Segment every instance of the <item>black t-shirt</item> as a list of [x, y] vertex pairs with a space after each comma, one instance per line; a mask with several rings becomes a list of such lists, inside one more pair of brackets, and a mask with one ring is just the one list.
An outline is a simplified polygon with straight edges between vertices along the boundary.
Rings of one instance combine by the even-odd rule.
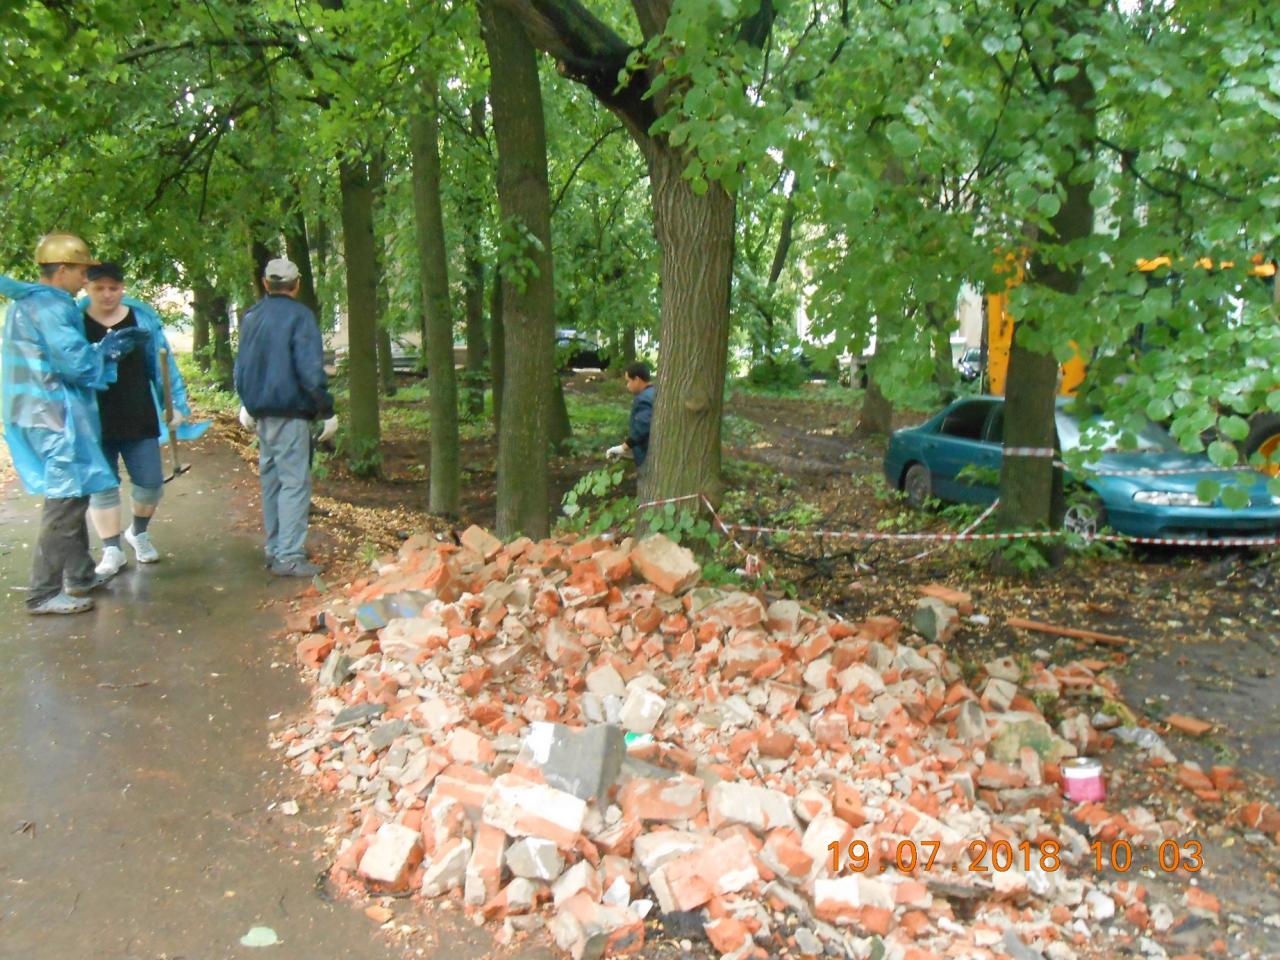
[[[138, 440], [159, 437], [159, 422], [147, 367], [145, 348], [139, 347], [120, 359], [118, 363], [118, 379], [104, 391], [97, 393], [103, 438], [113, 440]], [[100, 342], [112, 328], [120, 330], [139, 326], [131, 308], [123, 320], [111, 328], [100, 324], [86, 312], [84, 316], [86, 337], [92, 343]]]

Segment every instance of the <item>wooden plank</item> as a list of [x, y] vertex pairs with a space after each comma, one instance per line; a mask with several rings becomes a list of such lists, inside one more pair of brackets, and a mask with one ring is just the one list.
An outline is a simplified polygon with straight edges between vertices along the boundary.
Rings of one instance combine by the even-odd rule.
[[1007, 625], [1011, 627], [1043, 633], [1087, 640], [1102, 644], [1117, 646], [1132, 645], [1134, 641], [1121, 636], [1082, 629], [1060, 626], [1053, 624], [1016, 617], [1009, 617], [1006, 621]]

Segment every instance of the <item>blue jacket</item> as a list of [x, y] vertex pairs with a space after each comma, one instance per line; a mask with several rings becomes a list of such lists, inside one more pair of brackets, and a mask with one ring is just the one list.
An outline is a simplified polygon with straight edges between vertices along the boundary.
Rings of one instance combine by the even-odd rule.
[[49, 285], [24, 283], [0, 276], [0, 294], [15, 299], [6, 316], [0, 360], [0, 396], [5, 436], [16, 469], [28, 493], [53, 498], [78, 498], [117, 487], [119, 482], [101, 450], [97, 392], [116, 380], [116, 362], [107, 359], [98, 344], [90, 344], [85, 335], [82, 315], [71, 295]]
[[[126, 296], [121, 302], [132, 309], [139, 327], [151, 334], [151, 340], [146, 346], [146, 360], [153, 397], [159, 414], [160, 430], [158, 441], [162, 444], [168, 442], [168, 431], [164, 413], [164, 392], [159, 357], [161, 349], [167, 351], [172, 399], [174, 410], [181, 413], [187, 420], [177, 428], [177, 437], [184, 441], [197, 440], [207, 432], [211, 422], [191, 422], [192, 414], [184, 381], [171, 348], [164, 333], [163, 322], [157, 312], [147, 304], [134, 298]], [[88, 298], [83, 298], [78, 302], [81, 310], [88, 306]]]
[[334, 402], [328, 390], [323, 364], [323, 343], [316, 318], [308, 307], [285, 295], [269, 294], [246, 313], [239, 332], [239, 351], [235, 362], [234, 383], [243, 405], [253, 418], [276, 417], [311, 419], [326, 418], [333, 416]]
[[656, 396], [656, 386], [651, 384], [634, 396], [630, 413], [627, 443], [631, 449], [637, 469], [642, 466], [647, 456], [654, 400]]

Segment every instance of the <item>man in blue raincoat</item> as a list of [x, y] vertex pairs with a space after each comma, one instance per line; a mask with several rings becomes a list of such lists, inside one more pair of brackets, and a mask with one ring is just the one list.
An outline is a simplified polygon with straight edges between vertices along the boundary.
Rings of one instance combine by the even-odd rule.
[[118, 463], [123, 460], [131, 482], [132, 522], [123, 528], [120, 487], [90, 495], [89, 516], [105, 548], [95, 573], [109, 577], [118, 573], [128, 562], [120, 540], [130, 544], [139, 563], [153, 563], [161, 559], [148, 530], [162, 495], [164, 479], [160, 444], [169, 438], [162, 417], [164, 390], [161, 363], [168, 364], [174, 419], [166, 426], [184, 440], [196, 440], [208, 429], [208, 423], [188, 423], [191, 414], [184, 383], [164, 333], [160, 317], [149, 305], [125, 295], [123, 270], [115, 263], [102, 263], [88, 268], [88, 301], [82, 301], [85, 335], [92, 344], [100, 341], [111, 332], [138, 328], [149, 335], [144, 347], [119, 361], [117, 380], [98, 396], [102, 444], [108, 463], [119, 480]]
[[27, 604], [30, 614], [73, 614], [93, 609], [93, 601], [85, 594], [100, 584], [89, 549], [86, 515], [90, 495], [119, 485], [101, 450], [96, 394], [116, 378], [118, 360], [147, 339], [142, 331], [116, 331], [95, 346], [88, 342], [74, 296], [85, 284], [87, 268], [94, 262], [86, 244], [73, 234], [53, 233], [42, 239], [35, 253], [42, 277], [37, 285], [0, 278], [0, 293], [15, 300], [6, 316], [0, 360], [0, 412], [14, 465], [28, 493], [45, 496]]

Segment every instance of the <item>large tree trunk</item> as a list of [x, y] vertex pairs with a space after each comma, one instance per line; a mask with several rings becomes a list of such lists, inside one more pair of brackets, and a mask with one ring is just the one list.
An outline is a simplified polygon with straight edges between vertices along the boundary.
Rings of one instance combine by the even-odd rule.
[[501, 415], [506, 375], [505, 329], [503, 311], [503, 285], [495, 269], [495, 281], [492, 285], [490, 299], [490, 367], [492, 383], [492, 393], [494, 429], [495, 435], [501, 433]]
[[285, 247], [288, 258], [298, 267], [300, 284], [297, 299], [311, 309], [319, 319], [321, 315], [316, 291], [305, 216], [300, 195], [295, 195], [295, 201], [285, 222]]
[[[620, 348], [619, 352], [623, 369], [635, 362], [637, 357], [636, 340], [636, 329], [634, 324], [629, 323], [624, 325], [620, 335]], [[611, 366], [616, 368], [617, 360], [615, 359]]]
[[[727, 354], [735, 198], [714, 182], [700, 195], [682, 175], [690, 158], [681, 150], [648, 132], [667, 107], [670, 92], [651, 89], [661, 65], [655, 65], [619, 85], [618, 78], [634, 48], [577, 0], [487, 0], [524, 25], [539, 46], [557, 58], [566, 73], [591, 89], [598, 99], [620, 117], [646, 157], [649, 168], [655, 232], [662, 253], [661, 270], [662, 292], [659, 376], [649, 454], [639, 486], [641, 500], [699, 494], [718, 502], [722, 490], [720, 438], [722, 401]], [[632, 0], [631, 8], [647, 41], [664, 32], [671, 14], [672, 0]], [[740, 25], [739, 40], [760, 47], [772, 27], [774, 4], [764, 3]]]
[[377, 471], [380, 430], [377, 361], [376, 357], [377, 307], [373, 197], [366, 165], [358, 160], [343, 160], [340, 170], [342, 205], [343, 244], [346, 268], [349, 408], [349, 456], [357, 472], [370, 473]]
[[891, 432], [893, 408], [881, 389], [877, 376], [877, 363], [874, 357], [868, 363], [866, 388], [854, 432], [859, 437], [884, 436]]
[[392, 340], [387, 314], [387, 293], [385, 277], [385, 246], [382, 240], [383, 233], [379, 230], [378, 219], [385, 197], [385, 172], [384, 157], [381, 150], [375, 150], [369, 162], [369, 182], [373, 203], [374, 241], [374, 281], [376, 293], [376, 306], [375, 310], [377, 334], [376, 342], [380, 391], [383, 396], [390, 397], [396, 394], [396, 384]]
[[193, 290], [193, 299], [192, 312], [193, 318], [192, 355], [198, 367], [207, 373], [211, 368], [210, 343], [211, 315], [210, 317], [211, 302], [215, 295], [212, 288], [202, 283], [195, 283]]
[[552, 373], [549, 436], [551, 448], [557, 453], [562, 452], [567, 441], [572, 435], [572, 427], [565, 398], [562, 378], [558, 374]]
[[533, 263], [516, 281], [503, 276], [504, 341], [506, 366], [497, 473], [497, 533], [505, 539], [520, 533], [537, 538], [549, 533], [548, 434], [551, 392], [547, 387], [553, 373], [554, 301], [550, 225], [550, 200], [547, 174], [544, 117], [534, 50], [520, 22], [486, 0], [480, 5], [484, 37], [491, 65], [491, 99], [498, 152], [498, 196], [502, 222], [512, 238], [524, 245], [523, 256]]
[[729, 308], [734, 239], [735, 200], [716, 183], [699, 196], [681, 174], [687, 162], [681, 154], [658, 143], [650, 143], [649, 164], [656, 234], [661, 252], [662, 292], [658, 384], [648, 457], [638, 485], [640, 501], [702, 493], [718, 505], [723, 490], [721, 474], [721, 421], [729, 326]]
[[934, 366], [934, 381], [946, 397], [950, 398], [954, 393], [958, 377], [951, 353], [949, 322], [948, 312], [933, 302], [925, 306], [924, 313], [930, 326], [933, 344]]
[[410, 137], [413, 165], [414, 208], [427, 334], [423, 345], [429, 365], [431, 436], [429, 482], [429, 508], [432, 513], [452, 515], [458, 511], [460, 478], [457, 393], [453, 360], [453, 319], [448, 280], [446, 246], [441, 199], [441, 175], [438, 136], [438, 88], [432, 76], [423, 83], [421, 104], [410, 117]]
[[[1089, 160], [1095, 134], [1094, 91], [1087, 71], [1081, 69], [1073, 78], [1055, 83], [1055, 88], [1064, 95], [1074, 113], [1067, 121], [1074, 129], [1076, 148], [1074, 162], [1057, 172], [1058, 183], [1065, 192], [1065, 201], [1050, 223], [1051, 239], [1043, 238], [1029, 268], [1029, 282], [1045, 290], [1048, 302], [1076, 293], [1081, 280], [1078, 264], [1063, 264], [1054, 250], [1043, 256], [1045, 244], [1065, 245], [1092, 235], [1094, 212], [1090, 197], [1092, 182], [1075, 174]], [[1058, 378], [1058, 362], [1052, 354], [1033, 351], [1024, 346], [1031, 327], [1025, 322], [1015, 326], [1006, 386], [1004, 438], [1005, 446], [1055, 448], [1055, 402]], [[1060, 522], [1063, 502], [1062, 474], [1048, 457], [1007, 457], [1003, 458], [1000, 482], [1000, 522], [1010, 528], [1054, 527]], [[1065, 35], [1075, 32], [1064, 25]]]
[[[485, 271], [481, 251], [481, 238], [480, 229], [484, 212], [483, 200], [478, 193], [467, 202], [469, 213], [464, 235], [466, 274], [465, 283], [466, 393], [466, 406], [471, 417], [483, 413], [485, 372], [487, 349], [484, 315]], [[485, 98], [478, 98], [470, 104], [470, 134], [478, 143], [484, 140]]]
[[216, 294], [209, 301], [210, 330], [212, 345], [212, 369], [216, 386], [220, 389], [228, 392], [234, 390], [234, 359], [230, 339], [230, 320], [228, 297]]
[[265, 295], [265, 288], [263, 284], [263, 276], [267, 262], [277, 256], [269, 245], [256, 237], [251, 240], [250, 248], [251, 258], [253, 262], [253, 274], [251, 287], [253, 292], [251, 300], [255, 301]]

